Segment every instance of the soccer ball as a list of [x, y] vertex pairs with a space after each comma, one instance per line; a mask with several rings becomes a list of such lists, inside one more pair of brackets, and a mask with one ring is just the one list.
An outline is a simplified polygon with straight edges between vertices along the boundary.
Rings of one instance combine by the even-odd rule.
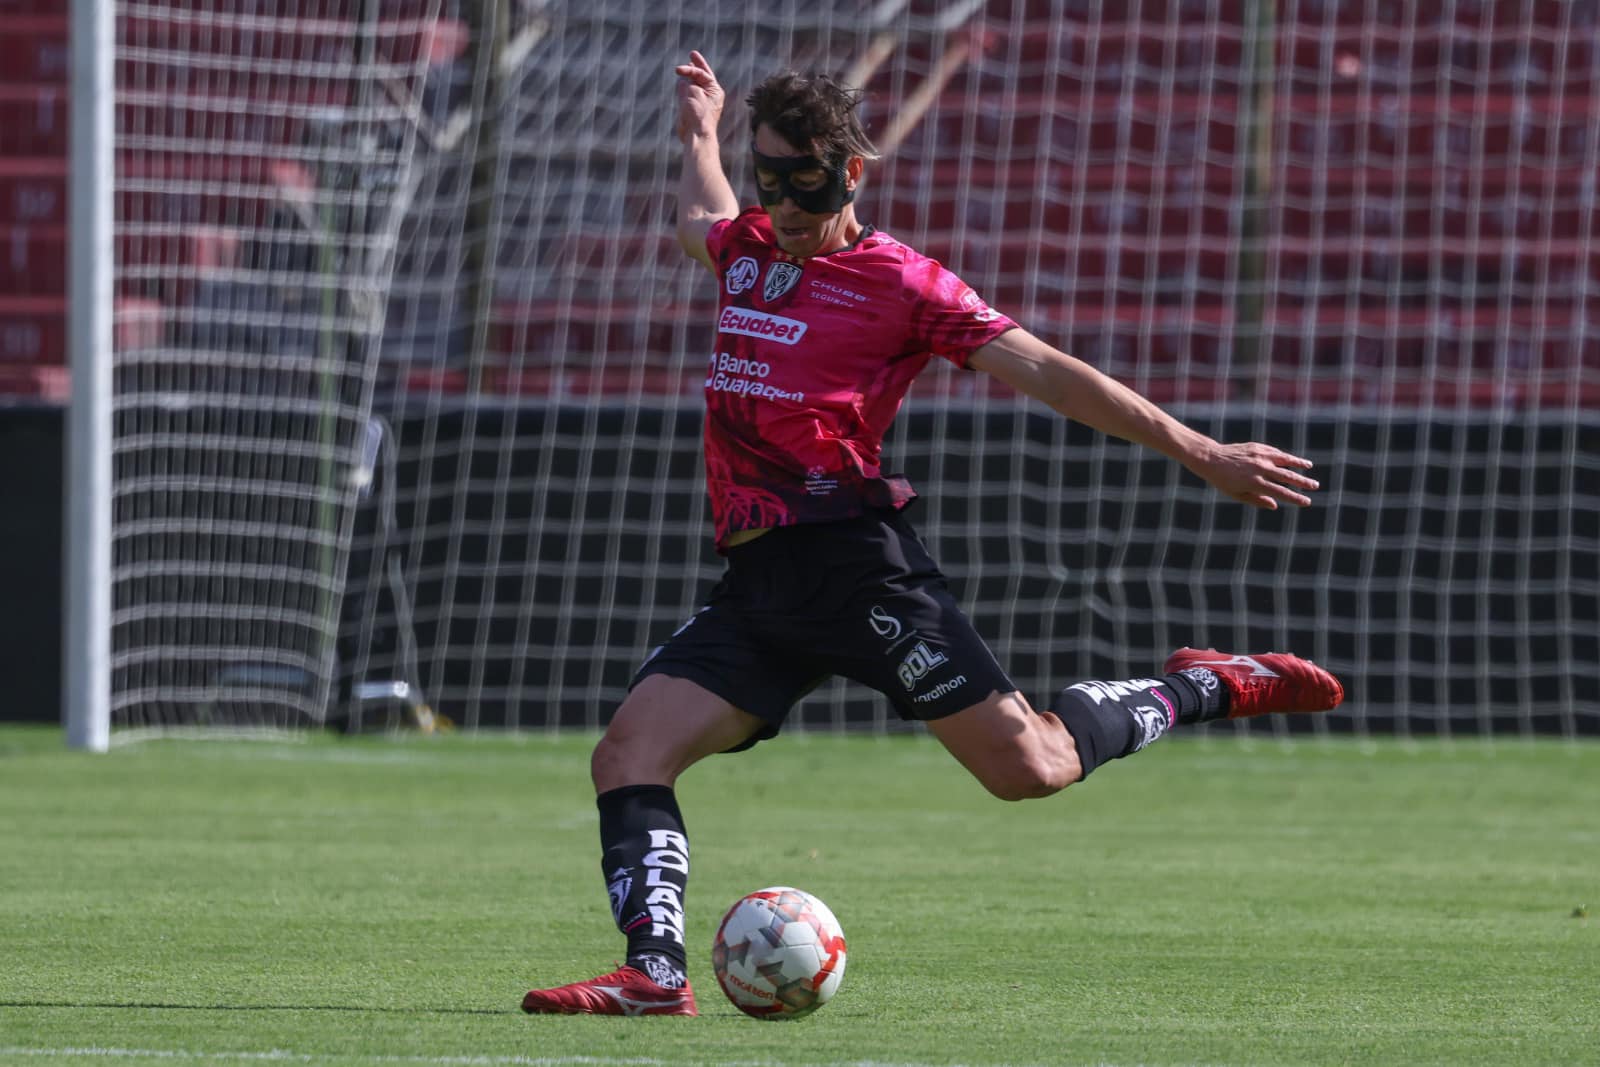
[[823, 902], [802, 890], [789, 887], [771, 887], [748, 894], [733, 905], [722, 920], [713, 944], [712, 963], [720, 986], [734, 1005], [747, 1014], [762, 1019], [796, 1019], [813, 1011], [832, 998], [842, 980], [846, 962], [846, 942], [836, 918]]

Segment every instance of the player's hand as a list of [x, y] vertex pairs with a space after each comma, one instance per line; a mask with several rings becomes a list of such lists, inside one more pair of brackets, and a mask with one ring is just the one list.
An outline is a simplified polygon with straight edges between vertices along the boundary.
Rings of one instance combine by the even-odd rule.
[[1268, 510], [1276, 510], [1280, 503], [1309, 506], [1312, 500], [1305, 493], [1320, 488], [1319, 482], [1301, 473], [1314, 465], [1310, 460], [1289, 454], [1264, 443], [1251, 442], [1234, 444], [1219, 444], [1202, 460], [1194, 464], [1192, 469], [1213, 486], [1234, 500]]
[[689, 62], [676, 66], [678, 109], [676, 132], [680, 140], [686, 142], [695, 134], [715, 139], [718, 125], [725, 100], [725, 94], [707, 60], [697, 51], [690, 51]]

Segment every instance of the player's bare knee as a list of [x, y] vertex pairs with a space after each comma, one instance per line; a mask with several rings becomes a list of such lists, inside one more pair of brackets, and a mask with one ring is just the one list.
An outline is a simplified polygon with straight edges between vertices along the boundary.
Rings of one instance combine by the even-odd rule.
[[640, 734], [614, 721], [597, 743], [591, 755], [591, 777], [597, 792], [634, 784], [659, 781], [665, 772], [662, 768], [653, 765], [651, 747]]
[[608, 730], [599, 740], [591, 754], [591, 778], [598, 793], [612, 787], [612, 783], [618, 775], [622, 762], [622, 753]]

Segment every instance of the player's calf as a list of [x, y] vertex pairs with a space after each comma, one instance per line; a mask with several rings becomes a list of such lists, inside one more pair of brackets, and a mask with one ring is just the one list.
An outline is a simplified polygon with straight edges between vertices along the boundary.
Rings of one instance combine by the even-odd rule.
[[1334, 676], [1311, 662], [1283, 652], [1245, 656], [1184, 647], [1168, 658], [1162, 677], [1106, 681], [1083, 681], [1064, 688], [1051, 706], [1071, 734], [1083, 777], [1103, 763], [1139, 752], [1177, 726], [1275, 712], [1311, 712], [1331, 709], [1343, 699], [1343, 688]]

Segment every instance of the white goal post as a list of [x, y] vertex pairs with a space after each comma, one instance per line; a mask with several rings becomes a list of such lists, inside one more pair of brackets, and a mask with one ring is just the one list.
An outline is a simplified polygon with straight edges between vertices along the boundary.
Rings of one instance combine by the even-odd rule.
[[103, 752], [110, 744], [111, 532], [112, 323], [114, 274], [112, 185], [104, 177], [114, 172], [114, 18], [111, 5], [97, 0], [72, 0], [72, 68], [74, 72], [71, 151], [69, 304], [78, 311], [70, 317], [68, 340], [73, 392], [68, 412], [64, 530], [68, 532], [65, 551], [63, 716], [69, 746]]
[[[1337, 715], [1248, 727], [1424, 736], [1600, 732], [1600, 26], [1593, 6], [1533, 0], [1431, 0], [1399, 6], [1304, 0], [834, 0], [641, 4], [628, 0], [123, 0], [117, 16], [115, 368], [104, 656], [75, 628], [69, 651], [116, 729], [394, 723], [393, 709], [362, 720], [363, 699], [429, 709], [464, 729], [598, 728], [644, 654], [692, 612], [715, 575], [699, 455], [700, 373], [710, 347], [714, 286], [675, 246], [671, 64], [697, 47], [729, 87], [723, 158], [748, 201], [743, 94], [779, 66], [827, 69], [865, 87], [868, 130], [885, 148], [858, 198], [860, 216], [946, 263], [1019, 322], [1218, 436], [1264, 438], [1315, 459], [1324, 488], [1306, 512], [1247, 512], [1161, 459], [1091, 433], [937, 361], [915, 386], [884, 451], [925, 493], [914, 518], [996, 652], [1037, 706], [1078, 678], [1146, 675], [1178, 644], [1301, 651], [1346, 677], [1352, 698]], [[900, 730], [883, 699], [842, 682], [807, 698], [791, 720], [798, 728]]]

